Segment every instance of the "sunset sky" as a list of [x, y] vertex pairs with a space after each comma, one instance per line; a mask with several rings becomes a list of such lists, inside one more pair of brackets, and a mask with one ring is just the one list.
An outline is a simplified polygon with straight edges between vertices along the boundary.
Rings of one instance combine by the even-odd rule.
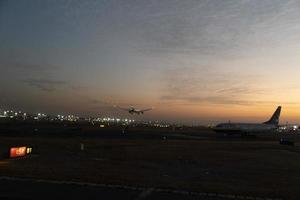
[[90, 1], [60, 0], [28, 0], [24, 1], [0, 0], [0, 108], [11, 108], [25, 110], [29, 112], [68, 113], [84, 115], [115, 116], [129, 116], [112, 105], [128, 106], [133, 105], [140, 108], [154, 107], [154, 110], [136, 118], [145, 120], [154, 119], [199, 124], [212, 123], [229, 120], [258, 122], [267, 120], [279, 104], [283, 106], [281, 122], [300, 123], [300, 1], [296, 0], [141, 0], [100, 0]]

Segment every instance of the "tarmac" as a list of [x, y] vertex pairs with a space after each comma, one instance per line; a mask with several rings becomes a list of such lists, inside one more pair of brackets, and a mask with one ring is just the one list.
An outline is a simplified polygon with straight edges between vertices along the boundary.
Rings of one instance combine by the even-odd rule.
[[278, 199], [245, 196], [227, 195], [212, 193], [200, 193], [184, 191], [153, 188], [149, 188], [126, 186], [121, 185], [99, 184], [80, 182], [54, 181], [49, 180], [21, 178], [7, 177], [0, 177], [0, 199], [9, 200], [16, 200], [55, 199], [93, 199], [112, 200], [110, 199], [135, 200], [159, 199], [166, 200], [179, 200], [183, 199], [190, 200], [198, 199], [205, 200], [224, 200], [233, 199], [240, 200], [238, 199], [259, 200], [280, 200]]

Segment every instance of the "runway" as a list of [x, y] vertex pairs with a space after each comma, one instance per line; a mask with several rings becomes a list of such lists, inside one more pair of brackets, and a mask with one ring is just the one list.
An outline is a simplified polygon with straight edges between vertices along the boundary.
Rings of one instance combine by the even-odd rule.
[[[25, 137], [1, 137], [0, 144], [3, 153], [7, 152], [8, 146], [23, 145], [28, 145], [33, 148], [33, 154], [27, 157], [15, 159], [4, 159], [0, 161], [0, 199], [52, 199], [56, 198], [95, 199], [146, 199], [257, 199], [296, 199], [300, 196], [298, 188], [299, 182], [299, 161], [300, 147], [297, 143], [294, 147], [280, 145], [276, 139], [277, 135], [269, 138], [228, 138], [216, 137], [213, 132], [201, 131], [196, 133], [192, 131], [186, 134], [154, 131], [148, 135], [148, 131], [143, 132], [133, 131], [124, 135], [117, 132], [103, 131], [94, 137], [91, 133], [83, 137], [48, 137], [41, 134]], [[20, 177], [18, 178], [2, 178], [4, 177]]]
[[37, 179], [20, 178], [10, 177], [0, 177], [0, 199], [11, 200], [11, 199], [18, 200], [50, 199], [62, 198], [71, 199], [110, 199], [108, 200], [115, 199], [131, 200], [152, 199], [177, 200], [181, 199], [192, 200], [196, 199], [207, 200], [245, 199], [252, 200], [280, 200], [278, 199], [244, 196], [219, 194], [215, 193], [204, 193], [155, 188], [148, 188], [129, 186], [122, 185], [100, 184], [81, 182], [61, 181], [57, 181]]

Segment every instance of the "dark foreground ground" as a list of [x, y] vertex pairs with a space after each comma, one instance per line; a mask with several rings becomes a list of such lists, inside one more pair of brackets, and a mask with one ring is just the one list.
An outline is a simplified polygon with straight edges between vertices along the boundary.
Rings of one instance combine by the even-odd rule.
[[[152, 130], [133, 129], [124, 135], [121, 130], [99, 130], [97, 135], [84, 134], [74, 134], [77, 136], [64, 135], [52, 137], [48, 135], [38, 134], [19, 135], [13, 134], [0, 136], [0, 152], [6, 152], [9, 146], [22, 145], [29, 145], [33, 147], [33, 154], [26, 158], [10, 159], [1, 159], [0, 164], [0, 193], [0, 197], [8, 199], [13, 197], [20, 198], [12, 195], [13, 191], [18, 191], [28, 194], [20, 196], [29, 199], [34, 198], [28, 195], [29, 191], [46, 192], [42, 194], [58, 195], [76, 197], [80, 199], [88, 194], [92, 197], [107, 199], [226, 199], [234, 198], [241, 199], [250, 199], [254, 197], [262, 197], [286, 199], [300, 199], [300, 147], [297, 142], [299, 138], [295, 137], [296, 146], [283, 146], [278, 143], [279, 136], [271, 136], [256, 138], [240, 138], [236, 137], [228, 138], [220, 137], [209, 130], [186, 131]], [[58, 184], [62, 181], [77, 183], [101, 184], [93, 187], [90, 185]], [[23, 179], [7, 179], [2, 177], [17, 177]], [[40, 182], [35, 180], [49, 180], [54, 182]], [[218, 197], [204, 196], [204, 194], [213, 195], [219, 195]], [[84, 144], [84, 150], [80, 150], [81, 144]], [[93, 134], [97, 133], [97, 130], [93, 130]], [[131, 188], [141, 188], [136, 190]]]

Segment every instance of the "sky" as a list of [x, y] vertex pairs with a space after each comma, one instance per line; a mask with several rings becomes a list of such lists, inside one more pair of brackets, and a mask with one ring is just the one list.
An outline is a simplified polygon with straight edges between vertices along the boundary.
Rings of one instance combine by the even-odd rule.
[[296, 0], [125, 0], [88, 0], [84, 1], [70, 0], [29, 0], [25, 1], [7, 0], [0, 0], [0, 108], [22, 109], [28, 112], [67, 113], [97, 116], [129, 116], [113, 106], [117, 105], [125, 107], [133, 105], [139, 108], [155, 107], [153, 110], [135, 118], [145, 120], [161, 120], [194, 124], [214, 123], [223, 121], [258, 122], [267, 120], [279, 104], [283, 107], [281, 122], [300, 123], [300, 2]]

